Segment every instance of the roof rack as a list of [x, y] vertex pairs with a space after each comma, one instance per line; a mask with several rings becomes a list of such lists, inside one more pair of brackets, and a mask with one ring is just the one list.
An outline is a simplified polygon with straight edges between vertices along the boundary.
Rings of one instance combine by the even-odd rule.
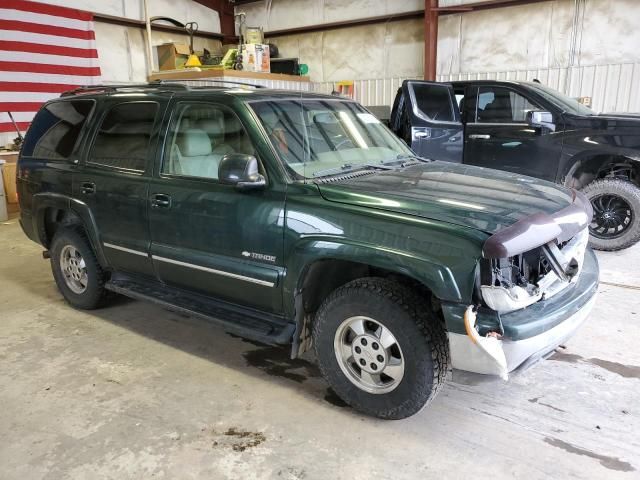
[[149, 85], [169, 85], [173, 84], [178, 85], [182, 85], [184, 84], [174, 82], [185, 82], [189, 81], [198, 82], [203, 82], [221, 84], [239, 85], [244, 86], [248, 86], [256, 88], [267, 88], [263, 85], [255, 84], [251, 83], [235, 81], [227, 80], [211, 79], [205, 78], [206, 79], [196, 78], [181, 78], [179, 79], [157, 79], [150, 82], [149, 81]]
[[125, 89], [133, 89], [156, 88], [161, 85], [171, 88], [178, 88], [186, 90], [190, 87], [179, 83], [171, 84], [162, 84], [150, 82], [151, 83], [129, 84], [109, 84], [87, 85], [63, 92], [60, 96], [63, 97], [98, 92], [106, 92], [110, 93]]
[[181, 79], [169, 79], [165, 80], [159, 79], [146, 83], [130, 84], [109, 84], [87, 85], [63, 92], [60, 96], [64, 97], [97, 92], [111, 93], [126, 89], [139, 89], [165, 87], [171, 89], [189, 90], [190, 86], [180, 82], [194, 81], [218, 84], [224, 84], [245, 86], [257, 88], [267, 88], [261, 85], [235, 81], [211, 79], [195, 79], [183, 78]]

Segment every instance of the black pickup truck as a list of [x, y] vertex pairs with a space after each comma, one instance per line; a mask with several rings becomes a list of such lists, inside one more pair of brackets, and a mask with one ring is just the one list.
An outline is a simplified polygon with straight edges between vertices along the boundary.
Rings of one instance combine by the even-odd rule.
[[583, 191], [592, 203], [594, 214], [590, 229], [590, 245], [599, 250], [621, 250], [640, 241], [640, 115], [610, 115], [598, 114], [574, 100], [537, 82], [495, 81], [491, 80], [444, 83], [406, 80], [398, 91], [392, 110], [389, 125], [419, 156], [429, 158], [504, 170], [551, 181]]

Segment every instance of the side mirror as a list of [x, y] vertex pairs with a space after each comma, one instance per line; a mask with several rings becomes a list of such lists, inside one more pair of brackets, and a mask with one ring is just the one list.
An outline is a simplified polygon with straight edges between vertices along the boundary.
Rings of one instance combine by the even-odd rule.
[[233, 153], [223, 156], [220, 162], [218, 170], [218, 178], [221, 183], [234, 186], [241, 190], [260, 189], [266, 185], [266, 179], [259, 173], [257, 159], [253, 155]]
[[531, 126], [537, 128], [545, 128], [551, 131], [555, 131], [555, 125], [553, 122], [553, 116], [550, 112], [542, 111], [529, 111], [527, 114], [527, 123]]

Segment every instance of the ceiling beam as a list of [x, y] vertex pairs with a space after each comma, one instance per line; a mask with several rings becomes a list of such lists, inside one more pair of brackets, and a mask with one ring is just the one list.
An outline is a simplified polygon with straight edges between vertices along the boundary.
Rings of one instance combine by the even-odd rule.
[[[271, 37], [318, 32], [380, 23], [393, 22], [402, 20], [424, 18], [425, 9], [406, 12], [396, 14], [371, 17], [297, 27], [268, 31], [264, 32], [265, 37]], [[438, 7], [432, 8], [432, 12], [436, 12], [439, 15], [447, 15], [514, 6], [551, 1], [552, 0], [485, 0], [467, 4], [448, 7]]]

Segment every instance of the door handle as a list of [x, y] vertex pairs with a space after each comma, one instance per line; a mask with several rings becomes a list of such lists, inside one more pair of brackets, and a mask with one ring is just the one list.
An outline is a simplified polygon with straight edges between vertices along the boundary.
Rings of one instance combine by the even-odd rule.
[[171, 199], [170, 195], [158, 193], [151, 196], [151, 206], [155, 208], [170, 208], [171, 204]]
[[82, 182], [81, 185], [81, 193], [87, 195], [91, 195], [95, 193], [96, 191], [96, 187], [95, 183], [91, 182]]
[[487, 134], [470, 134], [469, 137], [471, 139], [487, 140], [491, 138], [491, 135]]

